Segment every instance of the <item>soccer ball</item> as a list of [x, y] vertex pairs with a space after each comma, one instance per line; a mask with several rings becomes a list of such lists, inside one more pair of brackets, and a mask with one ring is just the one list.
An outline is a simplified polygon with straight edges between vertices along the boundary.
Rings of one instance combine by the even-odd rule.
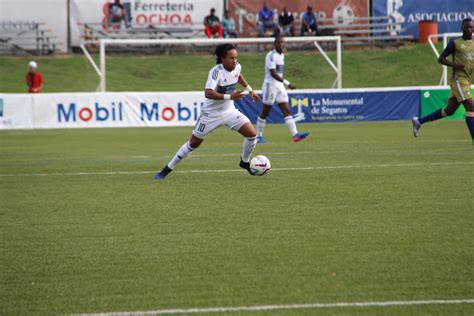
[[354, 13], [353, 9], [349, 6], [345, 4], [340, 4], [334, 9], [333, 14], [334, 23], [337, 25], [349, 25], [353, 23], [354, 19]]
[[269, 172], [271, 168], [271, 164], [269, 159], [265, 156], [261, 155], [258, 155], [251, 159], [250, 164], [250, 169], [254, 175], [258, 176], [262, 176]]

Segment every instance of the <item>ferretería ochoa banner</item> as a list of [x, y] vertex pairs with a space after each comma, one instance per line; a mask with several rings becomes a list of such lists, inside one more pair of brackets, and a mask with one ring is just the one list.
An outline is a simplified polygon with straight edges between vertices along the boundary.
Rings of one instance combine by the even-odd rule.
[[[204, 18], [209, 14], [211, 8], [215, 8], [217, 15], [221, 20], [225, 1], [219, 0], [121, 0], [125, 13], [124, 21], [120, 23], [118, 29], [124, 30], [131, 29], [135, 31], [138, 29], [157, 30], [169, 27], [176, 28], [192, 28], [203, 27]], [[115, 0], [70, 0], [71, 28], [71, 46], [79, 46], [84, 36], [84, 25], [87, 25], [96, 31], [105, 32], [115, 32], [118, 30], [109, 24], [110, 6]]]

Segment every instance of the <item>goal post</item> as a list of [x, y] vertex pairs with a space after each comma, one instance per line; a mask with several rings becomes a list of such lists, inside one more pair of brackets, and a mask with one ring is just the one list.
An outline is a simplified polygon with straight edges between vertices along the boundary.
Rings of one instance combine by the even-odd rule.
[[[212, 46], [225, 43], [238, 44], [258, 44], [273, 43], [274, 38], [233, 38], [231, 39], [102, 39], [98, 41], [99, 46], [100, 64], [98, 67], [90, 56], [84, 44], [97, 44], [97, 42], [86, 42], [80, 46], [86, 57], [100, 78], [100, 83], [98, 89], [99, 92], [107, 92], [106, 77], [106, 48], [110, 45], [156, 45], [160, 46], [175, 45], [207, 45]], [[314, 45], [326, 61], [336, 74], [336, 77], [331, 88], [342, 89], [342, 45], [340, 36], [310, 36], [308, 37], [286, 37], [284, 42], [291, 43], [309, 43], [313, 42]], [[332, 61], [320, 45], [321, 42], [336, 42], [336, 62]]]
[[[441, 34], [432, 34], [428, 36], [428, 42], [430, 45], [437, 59], [438, 57], [439, 59], [440, 54], [434, 44], [433, 39], [434, 38], [443, 38], [442, 50], [446, 47], [448, 43], [448, 39], [455, 37], [461, 37], [463, 33], [443, 33]], [[441, 86], [447, 86], [448, 84], [448, 73], [447, 68], [446, 66], [442, 66], [442, 72], [439, 84]]]

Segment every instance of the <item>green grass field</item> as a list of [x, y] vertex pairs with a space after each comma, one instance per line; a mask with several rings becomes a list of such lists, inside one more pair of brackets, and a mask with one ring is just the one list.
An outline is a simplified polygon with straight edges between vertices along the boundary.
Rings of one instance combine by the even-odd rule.
[[[291, 143], [286, 125], [269, 125], [265, 135], [271, 144], [258, 146], [255, 153], [268, 155], [274, 169], [265, 177], [253, 177], [237, 167], [242, 144], [241, 136], [223, 128], [213, 134], [163, 182], [153, 180], [154, 173], [166, 163], [190, 134], [192, 128], [100, 129], [6, 131], [0, 132], [1, 226], [0, 315], [86, 313], [285, 304], [474, 299], [474, 218], [472, 192], [474, 173], [474, 152], [464, 121], [438, 121], [423, 127], [419, 139], [413, 139], [409, 122], [304, 124], [300, 126], [313, 134], [302, 143]], [[474, 308], [472, 304], [317, 308], [211, 314], [219, 315], [473, 315]]]
[[[343, 50], [343, 88], [363, 87], [381, 87], [404, 86], [437, 85], [441, 74], [441, 69], [429, 45], [416, 45], [393, 49], [385, 49]], [[209, 70], [214, 63], [214, 58], [209, 55], [155, 56], [142, 56], [130, 55], [122, 56], [112, 55], [107, 57], [107, 91], [199, 91], [203, 89]], [[44, 92], [61, 92], [96, 91], [99, 81], [98, 77], [84, 56], [76, 55], [59, 57], [35, 57], [45, 78]], [[286, 77], [299, 88], [330, 88], [336, 75], [320, 54], [289, 52], [285, 58]], [[26, 91], [25, 77], [28, 62], [33, 57], [8, 57], [0, 56], [0, 73], [9, 75], [0, 75], [0, 92], [21, 93]], [[254, 54], [242, 53], [239, 58], [245, 76], [255, 89], [260, 89], [264, 76], [264, 65], [265, 53]], [[329, 53], [330, 57], [334, 59], [334, 53]]]

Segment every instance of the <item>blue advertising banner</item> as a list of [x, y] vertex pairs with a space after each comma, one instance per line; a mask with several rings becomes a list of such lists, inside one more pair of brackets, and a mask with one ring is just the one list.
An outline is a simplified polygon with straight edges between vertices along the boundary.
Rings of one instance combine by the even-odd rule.
[[[301, 122], [345, 122], [368, 121], [401, 120], [408, 120], [415, 116], [419, 115], [419, 110], [420, 98], [418, 90], [410, 90], [406, 91], [387, 91], [353, 92], [329, 92], [317, 93], [313, 92], [305, 93], [289, 93], [290, 102], [292, 114], [296, 115], [300, 109]], [[261, 111], [263, 105], [254, 103], [247, 97], [243, 100], [235, 103], [237, 108], [247, 116], [252, 122], [256, 122], [257, 118]], [[278, 106], [274, 104], [274, 108], [267, 119], [267, 123], [283, 123], [284, 121], [282, 113]]]
[[373, 0], [373, 16], [387, 16], [391, 17], [393, 22], [401, 23], [401, 28], [408, 30], [405, 34], [412, 35], [418, 39], [419, 33], [418, 23], [421, 21], [438, 21], [438, 33], [455, 32], [461, 32], [461, 23], [463, 19], [470, 17], [474, 17], [474, 0], [409, 0]]

